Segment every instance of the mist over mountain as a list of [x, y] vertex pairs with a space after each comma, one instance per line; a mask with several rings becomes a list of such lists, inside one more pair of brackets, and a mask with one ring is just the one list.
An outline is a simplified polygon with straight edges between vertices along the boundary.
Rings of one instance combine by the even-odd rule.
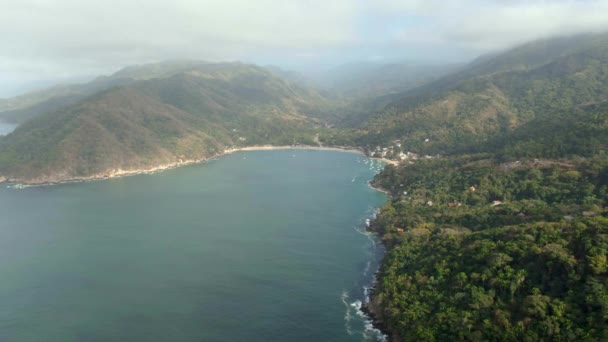
[[349, 98], [360, 98], [364, 97], [371, 98], [393, 93], [401, 92], [418, 87], [435, 80], [458, 69], [462, 64], [427, 64], [412, 62], [394, 62], [384, 63], [361, 62], [346, 64], [332, 68], [316, 76], [315, 80], [320, 86], [341, 96]]
[[[22, 317], [46, 315], [49, 329], [77, 339], [99, 337], [79, 327], [108, 328], [89, 317], [104, 316], [87, 300], [92, 284], [102, 293], [97, 304], [128, 286], [160, 301], [154, 312], [142, 312], [137, 304], [120, 307], [120, 315], [103, 317], [119, 326], [107, 336], [138, 329], [150, 335], [148, 315], [164, 322], [173, 320], [197, 335], [207, 332], [197, 318], [191, 326], [181, 324], [201, 309], [200, 279], [210, 280], [211, 315], [216, 315], [217, 299], [239, 294], [248, 300], [230, 300], [232, 308], [245, 316], [213, 328], [221, 336], [226, 327], [255, 341], [249, 325], [289, 340], [330, 339], [334, 336], [395, 341], [606, 341], [608, 333], [608, 1], [448, 1], [362, 1], [182, 0], [170, 1], [23, 1], [5, 3], [0, 14], [0, 37], [4, 43], [0, 59], [0, 123], [6, 135], [0, 136], [0, 182], [8, 188], [0, 197], [9, 208], [23, 207], [23, 213], [9, 213], [3, 228], [7, 284], [0, 293], [7, 299], [5, 326], [38, 341], [37, 330], [23, 324]], [[244, 149], [344, 149], [361, 155], [328, 153], [321, 158], [301, 158], [291, 151], [245, 163], [247, 155], [232, 156], [232, 172], [218, 171], [219, 189], [233, 188], [209, 221], [198, 209], [213, 200], [192, 177], [205, 177], [204, 172], [177, 173], [149, 196], [125, 196], [114, 204], [117, 189], [143, 189], [157, 182], [153, 176], [132, 186], [116, 180], [88, 189], [111, 189], [102, 197], [85, 188], [60, 192], [21, 188], [153, 172], [200, 162]], [[205, 272], [177, 277], [169, 263], [106, 259], [115, 246], [98, 237], [124, 229], [120, 220], [132, 218], [124, 254], [132, 257], [131, 243], [154, 241], [157, 261], [195, 239], [211, 237], [205, 229], [228, 234], [191, 254], [181, 256], [198, 270], [198, 251], [210, 267], [243, 285], [229, 289]], [[340, 253], [335, 244], [302, 237], [307, 224], [292, 222], [312, 217], [321, 240], [330, 229], [347, 246], [346, 231], [386, 253], [376, 274], [372, 260], [361, 262]], [[101, 220], [104, 231], [83, 242], [77, 233], [66, 247], [50, 246], [61, 253], [48, 268], [31, 242], [48, 244], [44, 222], [47, 217], [64, 232], [82, 232], [80, 221]], [[51, 272], [65, 260], [82, 259], [81, 268], [107, 265], [107, 275], [124, 264], [133, 282], [97, 280], [97, 272], [67, 271], [68, 285], [84, 288], [81, 311], [62, 298], [74, 299], [69, 286], [50, 293], [65, 275]], [[365, 279], [375, 277], [375, 286], [355, 282], [345, 285], [361, 295], [314, 281], [315, 289], [336, 312], [309, 301], [310, 273], [351, 272], [351, 264], [359, 264]], [[20, 221], [41, 207], [38, 196], [62, 196], [40, 216], [32, 215], [31, 230], [21, 231]], [[354, 188], [387, 203], [377, 210], [363, 200], [349, 211], [345, 209]], [[222, 224], [239, 215], [238, 206], [256, 209], [251, 227], [245, 220], [234, 220], [234, 229], [247, 224], [248, 235]], [[256, 294], [261, 287], [273, 293], [287, 295], [276, 303]], [[213, 263], [219, 255], [240, 265], [227, 271]], [[158, 207], [160, 221], [150, 226], [143, 211]], [[139, 263], [159, 282], [141, 285]], [[270, 270], [253, 264], [243, 252], [260, 254]], [[332, 262], [313, 264], [302, 242], [318, 257]], [[121, 212], [109, 229], [103, 213]], [[173, 222], [185, 225], [182, 238], [174, 237]], [[99, 255], [88, 260], [88, 247], [100, 243]], [[73, 316], [91, 309], [99, 316], [84, 314], [77, 328]], [[289, 294], [303, 295], [302, 306], [293, 306]], [[300, 256], [304, 263], [290, 264], [284, 253]], [[66, 202], [79, 219], [65, 220]], [[52, 81], [82, 79], [82, 75], [99, 75], [77, 83]], [[23, 93], [19, 90], [50, 83], [55, 85]], [[285, 163], [272, 172], [261, 172], [272, 163]], [[312, 321], [300, 318], [303, 310], [317, 316]], [[275, 189], [260, 197], [259, 184]], [[295, 325], [307, 332], [306, 336], [293, 336]], [[261, 238], [257, 229], [267, 229], [273, 237]], [[165, 311], [169, 302], [186, 311]], [[279, 257], [263, 253], [267, 247], [275, 249]], [[331, 336], [317, 336], [322, 329], [332, 330]], [[78, 206], [82, 193], [90, 206]], [[356, 316], [360, 332], [350, 322]], [[185, 302], [172, 302], [174, 293]], [[107, 203], [110, 211], [96, 210]]]
[[[509, 140], [511, 136], [526, 136], [527, 127], [569, 123], [572, 113], [581, 113], [606, 101], [608, 39], [606, 35], [579, 35], [534, 41], [497, 54], [479, 57], [467, 65], [362, 64], [346, 65], [326, 75], [324, 85], [299, 73], [275, 67], [266, 68], [240, 63], [214, 63], [191, 60], [183, 60], [128, 66], [108, 76], [101, 76], [86, 84], [59, 86], [4, 100], [0, 119], [24, 124], [1, 142], [4, 175], [9, 177], [52, 175], [61, 164], [63, 177], [89, 175], [114, 169], [135, 168], [179, 160], [204, 158], [228, 146], [281, 141], [285, 143], [312, 143], [316, 134], [327, 144], [354, 145], [371, 149], [397, 139], [415, 153], [443, 154], [472, 149], [482, 150]], [[325, 132], [318, 127], [336, 125], [350, 129]], [[120, 153], [113, 147], [103, 148], [110, 140], [121, 144]], [[147, 133], [133, 133], [144, 127]], [[125, 119], [132, 123], [118, 124]], [[84, 159], [89, 166], [81, 167]], [[68, 154], [65, 146], [72, 146]], [[509, 151], [521, 149], [513, 146]]]
[[[528, 125], [533, 125], [538, 129], [548, 122], [570, 122], [564, 118], [574, 115], [590, 105], [603, 103], [607, 100], [605, 90], [608, 85], [606, 70], [608, 59], [608, 35], [602, 34], [540, 40], [525, 44], [497, 55], [483, 56], [457, 71], [417, 88], [371, 100], [366, 103], [372, 110], [363, 112], [357, 119], [355, 130], [349, 133], [353, 143], [373, 147], [387, 144], [395, 139], [403, 140], [404, 145], [416, 152], [428, 154], [443, 154], [473, 149], [501, 136], [514, 134]], [[352, 118], [346, 117], [345, 124], [352, 127]], [[341, 139], [345, 136], [334, 135], [333, 139]]]

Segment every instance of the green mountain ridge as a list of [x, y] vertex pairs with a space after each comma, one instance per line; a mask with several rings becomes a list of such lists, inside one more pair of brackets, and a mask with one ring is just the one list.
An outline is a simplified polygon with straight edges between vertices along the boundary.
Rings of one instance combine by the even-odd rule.
[[[392, 141], [401, 140], [405, 148], [413, 152], [431, 155], [478, 149], [498, 136], [508, 136], [515, 133], [519, 127], [534, 120], [550, 120], [552, 116], [564, 114], [588, 104], [600, 103], [608, 99], [605, 90], [608, 86], [608, 35], [593, 35], [553, 41], [543, 41], [538, 46], [531, 43], [494, 57], [487, 57], [482, 61], [475, 61], [468, 68], [412, 91], [384, 97], [384, 108], [370, 113], [345, 136], [336, 135], [333, 139], [350, 140], [353, 144], [370, 148], [389, 145]], [[556, 53], [557, 46], [563, 48], [564, 42], [575, 42], [575, 46]], [[533, 60], [529, 63], [522, 63], [528, 56]], [[332, 138], [325, 137], [327, 143], [332, 143]]]
[[130, 67], [116, 73], [125, 83], [99, 90], [53, 112], [42, 111], [0, 141], [0, 176], [16, 181], [39, 183], [117, 174], [121, 171], [148, 169], [216, 156], [229, 147], [262, 144], [315, 144], [359, 146], [374, 155], [403, 160], [398, 166], [388, 166], [374, 179], [374, 185], [387, 191], [392, 197], [371, 225], [388, 248], [374, 297], [368, 308], [396, 340], [473, 340], [529, 341], [546, 340], [586, 341], [607, 340], [608, 330], [608, 34], [590, 34], [532, 42], [501, 53], [484, 56], [442, 78], [410, 90], [357, 99], [347, 105], [283, 72], [240, 63], [181, 62]]
[[[378, 146], [388, 146], [398, 139], [402, 150], [428, 155], [474, 152], [500, 153], [505, 159], [521, 156], [542, 156], [547, 153], [546, 143], [525, 143], [526, 151], [521, 146], [524, 139], [539, 139], [530, 131], [545, 124], [567, 136], [567, 127], [592, 121], [602, 125], [602, 113], [593, 113], [588, 109], [607, 101], [605, 90], [608, 86], [608, 35], [599, 35], [584, 35], [531, 42], [500, 54], [484, 56], [444, 77], [414, 89], [396, 93], [386, 90], [380, 96], [356, 99], [346, 106], [344, 102], [312, 87], [296, 74], [273, 68], [269, 69], [237, 62], [227, 63], [211, 63], [200, 61], [173, 61], [126, 67], [109, 76], [78, 86], [58, 87], [13, 99], [22, 108], [1, 112], [0, 116], [25, 123], [12, 134], [0, 141], [0, 173], [9, 178], [33, 177], [35, 168], [30, 173], [19, 170], [27, 160], [46, 160], [51, 158], [27, 152], [24, 146], [38, 152], [30, 138], [44, 140], [55, 133], [43, 132], [50, 118], [37, 119], [53, 115], [58, 122], [107, 90], [130, 89], [140, 96], [137, 100], [171, 107], [193, 117], [187, 124], [206, 134], [210, 134], [208, 127], [214, 126], [213, 133], [220, 137], [217, 142], [225, 145], [267, 143], [280, 140], [284, 143], [312, 143], [312, 127], [322, 126], [341, 117], [337, 129], [321, 129], [319, 139], [325, 144], [359, 146], [371, 151]], [[593, 146], [604, 146], [606, 140], [599, 130], [587, 127]], [[582, 146], [579, 137], [572, 136], [563, 145]], [[374, 77], [382, 79], [391, 66], [387, 66]], [[120, 109], [109, 99], [109, 112]], [[74, 174], [82, 175], [95, 169], [86, 168]], [[390, 88], [396, 78], [382, 84]], [[373, 76], [364, 69], [365, 81]], [[40, 132], [34, 136], [28, 133], [34, 128]], [[428, 70], [422, 68], [419, 73], [426, 74]]]
[[17, 123], [22, 123], [36, 116], [52, 111], [64, 108], [98, 92], [117, 86], [130, 84], [137, 81], [166, 78], [195, 69], [210, 73], [217, 72], [223, 67], [228, 67], [239, 63], [211, 63], [203, 61], [189, 60], [176, 60], [156, 63], [128, 66], [108, 76], [100, 76], [89, 82], [81, 84], [58, 85], [7, 99], [0, 99], [0, 120]]
[[391, 340], [545, 341], [604, 341], [608, 336], [608, 242], [608, 108], [606, 97], [608, 86], [608, 40], [606, 35], [587, 35], [569, 39], [551, 40], [528, 44], [500, 55], [486, 57], [473, 63], [468, 70], [446, 77], [447, 81], [432, 91], [418, 89], [396, 101], [364, 123], [365, 131], [349, 132], [351, 139], [393, 148], [398, 140], [403, 149], [434, 156], [406, 162], [397, 167], [389, 166], [375, 178], [374, 185], [389, 191], [391, 199], [371, 225], [388, 248], [373, 299], [367, 308], [390, 334]]
[[[130, 78], [114, 77], [100, 77], [85, 84], [80, 84], [52, 87], [48, 89], [27, 94], [10, 99], [0, 100], [0, 120], [2, 121], [20, 124], [45, 113], [51, 112], [65, 108], [101, 91], [117, 86], [129, 84], [135, 80]], [[1, 107], [3, 102], [6, 107]]]
[[26, 182], [53, 182], [69, 179], [108, 175], [124, 170], [150, 169], [158, 166], [189, 160], [201, 160], [222, 152], [229, 146], [262, 143], [292, 144], [305, 142], [312, 143], [312, 133], [305, 134], [330, 103], [315, 91], [282, 80], [266, 69], [238, 63], [223, 63], [172, 72], [165, 77], [130, 82], [126, 85], [110, 88], [60, 110], [46, 113], [26, 122], [0, 141], [0, 175], [9, 179]]

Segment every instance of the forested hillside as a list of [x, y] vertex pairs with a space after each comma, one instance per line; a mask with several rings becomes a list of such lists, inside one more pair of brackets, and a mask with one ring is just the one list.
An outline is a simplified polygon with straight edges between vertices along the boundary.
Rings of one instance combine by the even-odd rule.
[[[585, 37], [590, 40], [563, 45], [566, 40], [544, 41], [540, 48], [554, 54], [555, 58], [547, 60], [530, 45], [475, 63], [487, 63], [482, 74], [460, 79], [456, 87], [420, 98], [415, 104], [406, 99], [392, 107], [394, 111], [379, 114], [368, 122], [375, 131], [374, 143], [397, 137], [404, 150], [432, 154], [432, 158], [407, 160], [397, 167], [389, 166], [375, 178], [374, 185], [389, 190], [392, 199], [381, 211], [372, 226], [388, 247], [374, 298], [368, 307], [397, 341], [472, 340], [528, 341], [549, 340], [580, 341], [602, 341], [608, 339], [608, 110], [606, 100], [608, 85], [608, 43], [603, 36]], [[530, 63], [517, 63], [519, 70], [505, 69], [502, 62], [510, 56], [517, 56], [520, 62], [530, 56]]]
[[[607, 340], [608, 332], [608, 34], [540, 40], [497, 54], [481, 57], [452, 74], [408, 91], [387, 90], [405, 86], [394, 78], [366, 74], [358, 79], [385, 81], [366, 85], [380, 96], [354, 96], [357, 100], [330, 97], [288, 72], [239, 63], [172, 62], [130, 67], [85, 85], [55, 88], [0, 103], [1, 114], [22, 123], [14, 132], [0, 139], [0, 180], [37, 183], [110, 176], [132, 170], [144, 170], [208, 158], [233, 147], [261, 144], [355, 146], [375, 156], [400, 160], [400, 166], [388, 166], [373, 182], [393, 196], [370, 227], [381, 235], [388, 248], [373, 301], [367, 306], [396, 340], [573, 340]], [[357, 91], [367, 88], [361, 84], [352, 84]]]
[[177, 71], [173, 68], [155, 67], [143, 77], [141, 68], [126, 69], [117, 74], [124, 77], [148, 78], [143, 80], [132, 79], [130, 83], [103, 91], [56, 111], [46, 112], [20, 126], [10, 135], [0, 140], [0, 176], [19, 181], [45, 182], [84, 177], [111, 175], [122, 170], [145, 169], [190, 160], [200, 160], [222, 152], [228, 147], [265, 143], [270, 144], [313, 144], [313, 128], [319, 116], [330, 108], [330, 102], [314, 90], [285, 81], [264, 68], [238, 63], [205, 64]]
[[432, 155], [484, 149], [495, 146], [490, 141], [502, 137], [525, 134], [517, 129], [526, 130], [525, 125], [540, 121], [557, 123], [560, 117], [568, 116], [575, 110], [586, 118], [585, 110], [607, 101], [608, 77], [608, 35], [586, 35], [567, 39], [545, 40], [524, 45], [499, 55], [485, 57], [475, 61], [458, 73], [444, 77], [428, 85], [392, 97], [383, 104], [383, 109], [372, 112], [357, 126], [340, 134], [332, 133], [324, 138], [328, 143], [350, 141], [354, 144], [367, 147], [384, 146], [397, 139], [413, 152]]
[[371, 308], [394, 335], [396, 340], [443, 340], [452, 337], [469, 340], [605, 340], [608, 335], [608, 259], [608, 158], [604, 152], [593, 157], [551, 161], [547, 160], [525, 160], [500, 164], [490, 155], [476, 155], [421, 161], [407, 167], [389, 167], [376, 178], [375, 185], [389, 189], [393, 197], [373, 225], [389, 248]]
[[0, 99], [0, 120], [2, 121], [20, 124], [40, 115], [65, 108], [82, 100], [87, 97], [104, 90], [117, 86], [129, 84], [134, 81], [132, 78], [114, 77], [100, 77], [92, 81], [84, 84], [64, 85], [60, 85], [46, 89], [29, 93], [9, 99]]

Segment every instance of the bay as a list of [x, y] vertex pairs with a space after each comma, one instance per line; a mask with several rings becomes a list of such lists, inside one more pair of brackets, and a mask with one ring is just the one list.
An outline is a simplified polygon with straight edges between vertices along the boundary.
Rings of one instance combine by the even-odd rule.
[[143, 175], [93, 182], [21, 189], [3, 188], [0, 193], [0, 341], [359, 341], [380, 339], [354, 305], [364, 298], [363, 287], [369, 285], [382, 254], [381, 246], [363, 230], [364, 221], [386, 200], [385, 195], [369, 187], [368, 182], [382, 165], [357, 154], [314, 150], [284, 150], [234, 153], [203, 164], [184, 167], [152, 175]]

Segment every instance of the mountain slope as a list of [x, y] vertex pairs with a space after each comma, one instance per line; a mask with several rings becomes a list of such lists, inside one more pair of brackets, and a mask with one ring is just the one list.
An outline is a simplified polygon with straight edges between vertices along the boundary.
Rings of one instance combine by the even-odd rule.
[[116, 86], [128, 84], [134, 81], [132, 78], [112, 77], [100, 77], [90, 82], [83, 84], [63, 85], [57, 86], [8, 99], [0, 99], [0, 120], [3, 121], [21, 124], [37, 116], [63, 108], [73, 104], [87, 97], [96, 93]]
[[605, 36], [584, 36], [580, 42], [565, 39], [529, 44], [499, 56], [490, 56], [476, 62], [461, 77], [451, 76], [441, 88], [430, 91], [419, 89], [392, 103], [387, 110], [372, 116], [358, 138], [380, 144], [399, 136], [404, 149], [429, 153], [442, 152], [442, 156], [409, 160], [397, 167], [388, 166], [374, 179], [374, 184], [392, 195], [370, 228], [380, 234], [387, 248], [374, 296], [367, 308], [391, 335], [391, 340], [498, 340], [502, 341], [575, 340], [604, 341], [608, 336], [608, 239], [608, 100], [608, 41]]
[[[114, 86], [127, 84], [133, 81], [167, 77], [194, 68], [213, 64], [201, 61], [167, 61], [165, 62], [153, 63], [126, 67], [109, 76], [100, 76], [90, 82], [78, 84], [59, 85], [17, 96], [12, 98], [0, 99], [0, 119], [7, 121], [21, 123], [43, 112], [47, 102], [50, 103], [48, 111], [58, 110], [56, 103], [72, 104], [85, 97]], [[24, 117], [20, 116], [23, 112]]]
[[[199, 78], [238, 81], [239, 67], [242, 74], [253, 70], [253, 66], [236, 63], [212, 63], [201, 61], [182, 61], [178, 60], [130, 66], [122, 69], [109, 76], [101, 76], [87, 83], [57, 86], [8, 99], [0, 99], [0, 120], [8, 122], [21, 124], [39, 115], [65, 108], [101, 91], [118, 86], [131, 84], [139, 81], [167, 79], [180, 74], [196, 74]], [[272, 72], [279, 78], [288, 83], [293, 90], [311, 98], [316, 97], [316, 102], [321, 106], [329, 104], [326, 97], [301, 80], [286, 76], [287, 72], [278, 72], [273, 68]], [[268, 73], [268, 69], [256, 67], [259, 72]], [[318, 111], [317, 116], [322, 115]]]
[[115, 169], [129, 169], [148, 168], [158, 164], [175, 162], [177, 156], [186, 152], [179, 144], [187, 139], [193, 142], [192, 146], [208, 146], [205, 134], [198, 134], [189, 126], [195, 121], [191, 115], [130, 89], [123, 88], [109, 91], [63, 111], [42, 117], [24, 124], [2, 142], [0, 156], [0, 162], [2, 173], [11, 177], [30, 179], [35, 182], [40, 182], [90, 176], [102, 172], [110, 172]]
[[358, 144], [371, 146], [384, 145], [396, 139], [402, 140], [407, 149], [425, 154], [450, 153], [474, 148], [479, 144], [500, 135], [509, 134], [522, 125], [536, 119], [547, 119], [554, 115], [567, 112], [583, 105], [604, 102], [607, 98], [605, 90], [608, 86], [608, 35], [592, 35], [569, 39], [558, 39], [527, 44], [503, 54], [472, 63], [467, 69], [423, 87], [393, 97], [393, 101], [382, 110], [368, 116], [359, 127], [358, 137], [354, 138]]
[[0, 140], [0, 176], [24, 182], [50, 182], [76, 178], [100, 177], [130, 170], [149, 169], [162, 165], [176, 164], [188, 160], [200, 160], [222, 152], [229, 146], [262, 143], [275, 143], [286, 144], [312, 142], [311, 126], [329, 102], [315, 91], [286, 82], [264, 68], [237, 63], [222, 63], [172, 73], [167, 77], [136, 81], [98, 93], [66, 108], [43, 114], [23, 124], [12, 133]]
[[401, 92], [415, 88], [435, 80], [456, 70], [462, 66], [455, 64], [430, 64], [399, 62], [387, 63], [368, 63], [363, 62], [347, 64], [329, 70], [321, 76], [319, 82], [336, 94], [349, 98], [372, 98], [389, 94]]

